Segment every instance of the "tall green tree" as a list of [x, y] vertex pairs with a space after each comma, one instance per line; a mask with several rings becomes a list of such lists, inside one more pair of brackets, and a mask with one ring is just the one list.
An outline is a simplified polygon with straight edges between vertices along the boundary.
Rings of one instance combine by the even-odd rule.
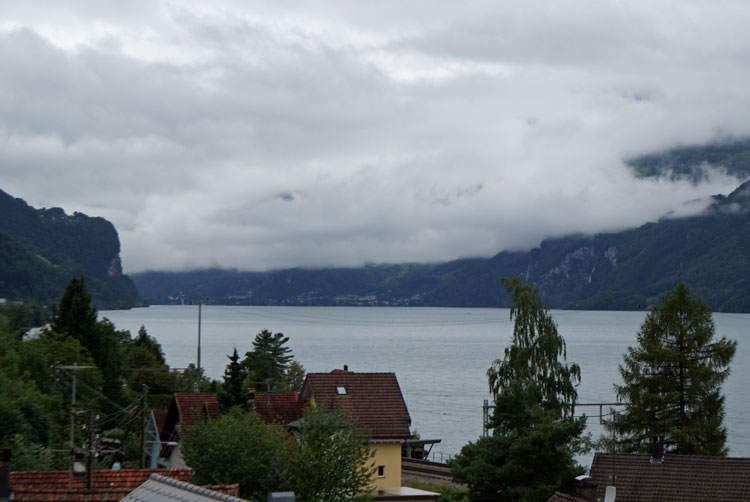
[[504, 357], [495, 361], [487, 371], [489, 387], [494, 399], [494, 411], [491, 421], [492, 435], [465, 446], [451, 464], [455, 480], [469, 485], [469, 496], [472, 501], [530, 502], [547, 500], [556, 490], [570, 491], [573, 487], [574, 477], [584, 470], [574, 461], [574, 455], [581, 451], [585, 417], [574, 418], [577, 395], [576, 386], [580, 381], [580, 368], [575, 364], [567, 364], [565, 342], [536, 288], [522, 282], [519, 276], [501, 280], [513, 301], [510, 316], [514, 323], [512, 343], [504, 350]]
[[297, 361], [291, 360], [288, 365], [282, 376], [281, 383], [278, 389], [280, 391], [288, 391], [301, 392], [304, 381], [306, 376], [306, 372], [303, 365]]
[[253, 350], [247, 353], [242, 363], [243, 367], [247, 369], [250, 381], [259, 391], [273, 391], [277, 389], [288, 365], [292, 359], [291, 350], [285, 344], [290, 340], [281, 333], [272, 334], [269, 330], [263, 330], [255, 336], [253, 343]]
[[104, 379], [102, 389], [107, 398], [120, 402], [123, 398], [124, 383], [123, 376], [123, 345], [130, 341], [130, 334], [125, 331], [118, 331], [108, 319], [97, 320], [97, 311], [91, 304], [91, 296], [87, 290], [83, 278], [74, 276], [68, 284], [59, 304], [51, 325], [53, 331], [75, 338], [86, 348], [93, 358]]
[[637, 335], [638, 346], [629, 347], [620, 369], [623, 385], [615, 385], [616, 392], [627, 404], [625, 410], [608, 426], [622, 438], [618, 443], [627, 451], [649, 452], [651, 439], [657, 435], [665, 437], [667, 450], [683, 454], [726, 455], [726, 430], [723, 425], [724, 411], [724, 400], [720, 386], [729, 374], [729, 365], [735, 353], [737, 343], [723, 338], [715, 341], [715, 328], [709, 307], [700, 299], [691, 295], [689, 287], [680, 282], [676, 288], [663, 296], [660, 304], [648, 314]]
[[68, 284], [54, 314], [50, 329], [58, 333], [66, 334], [75, 338], [94, 355], [98, 348], [97, 325], [97, 311], [91, 304], [91, 296], [87, 290], [82, 277], [73, 277]]
[[286, 466], [291, 445], [286, 432], [282, 427], [274, 424], [266, 424], [254, 413], [248, 413], [236, 409], [214, 420], [204, 419], [188, 430], [182, 446], [182, 450], [186, 463], [194, 469], [196, 484], [215, 484], [240, 483], [240, 496], [250, 500], [265, 500], [268, 492], [288, 490], [289, 486]]
[[227, 413], [232, 407], [238, 407], [242, 409], [248, 409], [249, 405], [249, 395], [247, 389], [244, 384], [245, 374], [239, 361], [239, 356], [236, 348], [234, 348], [233, 354], [228, 357], [230, 361], [225, 370], [222, 385], [218, 397], [222, 412]]
[[297, 446], [289, 462], [289, 471], [292, 487], [298, 500], [305, 502], [338, 502], [368, 500], [375, 467], [372, 459], [374, 454], [367, 445], [367, 436], [341, 411], [337, 409], [327, 410], [314, 407], [304, 411], [300, 427], [292, 435]]

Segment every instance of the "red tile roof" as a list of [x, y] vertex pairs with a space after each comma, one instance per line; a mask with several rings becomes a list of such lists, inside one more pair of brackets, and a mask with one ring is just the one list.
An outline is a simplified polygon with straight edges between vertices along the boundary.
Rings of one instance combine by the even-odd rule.
[[201, 485], [201, 487], [221, 493], [230, 496], [239, 498], [240, 486], [238, 482], [234, 484], [226, 485]]
[[179, 421], [184, 426], [192, 426], [204, 415], [211, 417], [217, 417], [219, 413], [217, 394], [213, 393], [174, 393], [174, 401], [177, 406], [179, 413]]
[[303, 407], [303, 403], [296, 392], [256, 392], [254, 402], [255, 410], [264, 422], [269, 423], [277, 423], [286, 424], [300, 418]]
[[161, 432], [163, 428], [166, 421], [167, 415], [167, 410], [152, 410], [153, 415], [156, 427], [158, 432]]
[[711, 501], [737, 502], [750, 500], [750, 458], [727, 458], [689, 455], [665, 455], [662, 462], [657, 464], [651, 463], [649, 454], [617, 454], [614, 459], [612, 454], [596, 453], [591, 468], [591, 482], [597, 484], [597, 497], [603, 499], [606, 485], [612, 485], [612, 473], [616, 473], [615, 484], [617, 491], [616, 502], [688, 502]]
[[[72, 489], [68, 489], [70, 471], [24, 471], [12, 472], [10, 480], [15, 502], [117, 502], [144, 482], [154, 473], [183, 482], [191, 483], [193, 474], [191, 469], [128, 469], [124, 470], [93, 470], [92, 481], [92, 489], [86, 489], [87, 483], [85, 478], [73, 478]], [[205, 488], [235, 497], [239, 497], [239, 483], [228, 485], [204, 485]]]
[[[341, 409], [361, 427], [369, 432], [371, 439], [407, 439], [410, 435], [411, 420], [396, 377], [395, 373], [357, 373], [339, 369], [328, 373], [309, 373], [306, 378], [300, 398], [306, 403], [312, 396], [317, 405]], [[343, 393], [336, 389], [342, 387]]]
[[92, 472], [92, 489], [86, 489], [87, 483], [85, 478], [75, 478], [72, 482], [72, 489], [68, 489], [70, 471], [25, 471], [11, 472], [10, 482], [14, 495], [14, 501], [27, 502], [113, 502], [118, 501], [149, 478], [150, 474], [155, 473], [184, 482], [192, 482], [192, 469], [127, 469], [125, 470], [97, 470]]
[[159, 435], [163, 441], [172, 441], [178, 439], [179, 435], [179, 430], [183, 427], [189, 427], [196, 424], [201, 417], [206, 416], [212, 418], [220, 416], [217, 393], [175, 393], [171, 402], [162, 428]]

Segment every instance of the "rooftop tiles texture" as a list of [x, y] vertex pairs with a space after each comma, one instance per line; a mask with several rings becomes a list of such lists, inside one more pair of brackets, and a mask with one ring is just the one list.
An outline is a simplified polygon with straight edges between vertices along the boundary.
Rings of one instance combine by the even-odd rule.
[[276, 423], [287, 424], [297, 419], [301, 416], [303, 405], [299, 398], [299, 395], [295, 392], [256, 392], [254, 402], [255, 410], [264, 422], [269, 423]]
[[[69, 484], [70, 471], [20, 471], [11, 473], [11, 486], [14, 493], [14, 501], [27, 502], [115, 502], [120, 500], [145, 482], [153, 475], [174, 480], [176, 482], [189, 483], [192, 479], [192, 469], [128, 469], [115, 471], [111, 470], [101, 470], [93, 471], [92, 482], [92, 489], [86, 488], [87, 482], [85, 478], [76, 478]], [[239, 483], [229, 485], [207, 485], [203, 488], [232, 497], [239, 497]]]
[[[302, 392], [301, 399], [306, 402], [313, 396], [317, 405], [341, 409], [361, 427], [369, 432], [371, 439], [407, 439], [410, 435], [411, 420], [399, 385], [395, 373], [357, 373], [338, 369], [328, 373], [308, 373]], [[343, 388], [345, 393], [339, 393], [336, 388]]]
[[181, 481], [192, 481], [192, 469], [127, 469], [125, 470], [98, 470], [92, 472], [92, 489], [88, 489], [86, 478], [74, 478], [71, 484], [69, 471], [21, 471], [11, 472], [10, 482], [14, 495], [14, 500], [22, 502], [111, 502], [118, 501], [131, 491], [148, 479], [151, 474], [160, 473], [167, 477]]
[[652, 463], [650, 454], [613, 454], [597, 453], [592, 463], [591, 472], [592, 482], [597, 484], [597, 498], [603, 499], [606, 486], [612, 484], [612, 473], [616, 474], [614, 484], [617, 490], [617, 502], [693, 502], [712, 501], [737, 502], [750, 500], [750, 458], [726, 458], [691, 455], [665, 455], [661, 463]]

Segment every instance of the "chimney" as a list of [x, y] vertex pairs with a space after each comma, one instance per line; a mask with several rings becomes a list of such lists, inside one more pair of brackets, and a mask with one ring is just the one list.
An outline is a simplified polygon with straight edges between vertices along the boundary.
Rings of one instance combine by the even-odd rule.
[[10, 466], [11, 450], [8, 448], [4, 448], [0, 450], [0, 501], [5, 501], [12, 500], [12, 493], [10, 485]]
[[589, 502], [596, 502], [596, 490], [598, 486], [597, 484], [592, 482], [592, 478], [587, 475], [576, 476], [576, 496], [585, 500]]
[[652, 455], [650, 459], [650, 464], [661, 464], [664, 459], [664, 440], [663, 436], [657, 436], [654, 436], [652, 446]]
[[348, 372], [348, 365], [345, 364], [343, 367], [343, 370], [346, 372]]

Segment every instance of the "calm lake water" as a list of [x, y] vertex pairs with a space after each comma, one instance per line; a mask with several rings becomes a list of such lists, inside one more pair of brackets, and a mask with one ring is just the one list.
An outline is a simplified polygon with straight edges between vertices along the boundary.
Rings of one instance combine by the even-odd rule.
[[[352, 372], [395, 372], [412, 418], [412, 430], [418, 431], [422, 438], [440, 438], [443, 442], [435, 446], [436, 460], [456, 454], [465, 443], [478, 439], [482, 432], [482, 402], [489, 398], [486, 373], [493, 360], [500, 358], [512, 335], [508, 309], [351, 307], [250, 307], [204, 306], [202, 310], [202, 365], [210, 378], [220, 378], [235, 346], [241, 355], [251, 350], [253, 337], [264, 328], [290, 337], [288, 345], [308, 372], [327, 372], [347, 364]], [[618, 366], [628, 346], [636, 343], [635, 335], [645, 317], [644, 312], [552, 311], [560, 332], [567, 339], [568, 361], [578, 362], [583, 372], [578, 401], [582, 403], [614, 402], [613, 384], [619, 380]], [[731, 457], [750, 457], [750, 406], [747, 387], [750, 381], [750, 314], [714, 314], [717, 335], [738, 341], [738, 349], [723, 389], [726, 397], [726, 423]], [[135, 335], [141, 324], [161, 343], [170, 366], [180, 368], [196, 361], [198, 310], [196, 306], [154, 306], [130, 311], [102, 311], [99, 316], [107, 317], [120, 329], [128, 329]], [[586, 413], [588, 431], [597, 437], [601, 434], [597, 407], [578, 407], [577, 413]]]

